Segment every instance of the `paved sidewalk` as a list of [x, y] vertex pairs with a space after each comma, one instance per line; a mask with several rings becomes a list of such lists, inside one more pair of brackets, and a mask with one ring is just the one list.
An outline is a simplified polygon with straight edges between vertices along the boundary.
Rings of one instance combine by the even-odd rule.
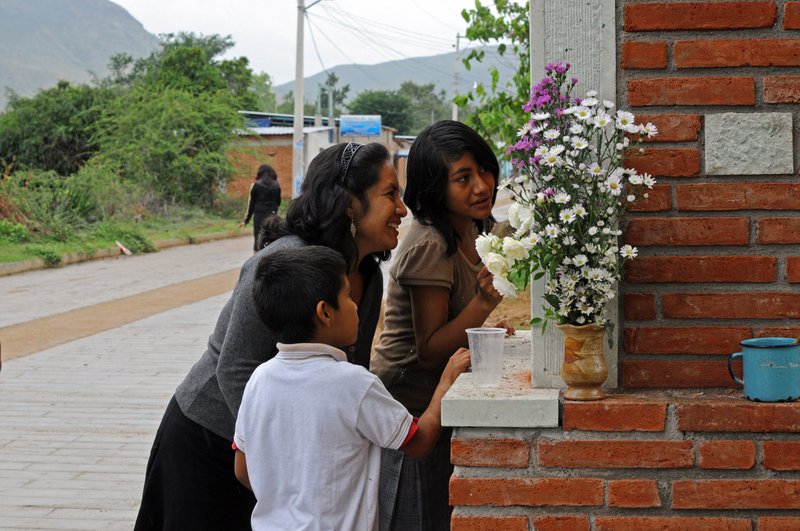
[[[0, 375], [0, 529], [50, 529], [101, 530], [131, 529], [138, 507], [149, 448], [164, 409], [174, 389], [205, 348], [207, 338], [228, 293], [208, 298], [201, 293], [186, 294], [204, 298], [189, 305], [175, 297], [170, 310], [4, 363]], [[70, 324], [70, 319], [121, 299], [132, 303], [114, 309], [121, 314], [136, 312], [132, 305], [143, 295], [172, 290], [191, 279], [235, 271], [251, 254], [249, 237], [174, 248], [143, 256], [87, 262], [55, 270], [41, 270], [0, 278], [0, 340], [5, 342], [2, 332], [25, 326], [25, 322], [47, 322], [51, 315]], [[54, 326], [39, 330], [44, 341], [58, 332]]]

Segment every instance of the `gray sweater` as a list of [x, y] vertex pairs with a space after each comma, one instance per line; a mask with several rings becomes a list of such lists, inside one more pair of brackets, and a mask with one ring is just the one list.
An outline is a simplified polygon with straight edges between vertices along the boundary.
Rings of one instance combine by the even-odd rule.
[[[246, 383], [257, 366], [270, 359], [277, 353], [276, 340], [260, 320], [251, 294], [257, 265], [260, 259], [280, 249], [293, 248], [307, 245], [297, 236], [287, 236], [270, 244], [245, 262], [240, 271], [239, 279], [231, 297], [222, 309], [213, 332], [209, 338], [207, 349], [176, 390], [175, 397], [182, 412], [194, 422], [227, 439], [232, 440], [236, 417]], [[358, 309], [359, 321], [359, 332], [357, 342], [347, 353], [349, 361], [368, 368], [372, 341], [379, 315], [383, 289], [382, 274], [379, 268], [375, 266], [374, 273], [364, 279], [364, 292]]]

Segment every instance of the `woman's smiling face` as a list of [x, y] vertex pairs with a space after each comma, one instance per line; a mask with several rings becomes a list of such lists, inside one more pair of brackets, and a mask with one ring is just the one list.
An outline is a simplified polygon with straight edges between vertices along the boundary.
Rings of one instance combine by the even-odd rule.
[[398, 245], [399, 227], [402, 218], [407, 215], [407, 210], [401, 199], [399, 183], [396, 172], [388, 160], [381, 169], [378, 180], [366, 190], [367, 207], [365, 212], [358, 201], [354, 201], [353, 219], [356, 229], [355, 241], [361, 257], [374, 252], [380, 252], [393, 249]]

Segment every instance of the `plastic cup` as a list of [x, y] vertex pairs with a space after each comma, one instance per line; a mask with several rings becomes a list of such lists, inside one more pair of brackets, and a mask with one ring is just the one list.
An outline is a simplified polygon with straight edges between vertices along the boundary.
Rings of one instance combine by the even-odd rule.
[[502, 377], [503, 367], [503, 348], [506, 332], [504, 328], [483, 327], [466, 329], [470, 351], [471, 367], [474, 383], [478, 387], [493, 387], [498, 385]]

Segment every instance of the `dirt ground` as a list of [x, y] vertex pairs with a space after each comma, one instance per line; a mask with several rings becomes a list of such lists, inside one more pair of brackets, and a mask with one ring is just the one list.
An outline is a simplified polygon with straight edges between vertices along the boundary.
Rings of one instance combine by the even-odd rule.
[[516, 329], [530, 329], [531, 302], [530, 301], [530, 289], [526, 289], [518, 295], [516, 299], [505, 298], [501, 304], [494, 311], [487, 320], [487, 323], [492, 324], [504, 319], [508, 319], [512, 321]]

